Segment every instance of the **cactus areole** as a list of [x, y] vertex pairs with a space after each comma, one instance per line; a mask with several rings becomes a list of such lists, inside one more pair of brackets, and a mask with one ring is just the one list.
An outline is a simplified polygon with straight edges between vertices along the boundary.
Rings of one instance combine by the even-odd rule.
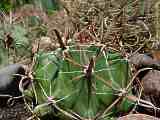
[[34, 110], [35, 113], [38, 113], [39, 116], [43, 116], [45, 113], [52, 112], [56, 116], [63, 120], [70, 119], [74, 119], [103, 120], [108, 119], [105, 117], [109, 116], [116, 117], [117, 113], [126, 112], [130, 109], [133, 103], [127, 100], [125, 96], [132, 93], [126, 89], [130, 79], [130, 72], [129, 68], [128, 61], [122, 58], [120, 54], [107, 49], [103, 46], [93, 45], [74, 45], [72, 46], [67, 46], [64, 50], [60, 48], [53, 52], [47, 53], [39, 53], [36, 58], [37, 62], [34, 68], [35, 76], [35, 90], [34, 95], [37, 101], [37, 105]]

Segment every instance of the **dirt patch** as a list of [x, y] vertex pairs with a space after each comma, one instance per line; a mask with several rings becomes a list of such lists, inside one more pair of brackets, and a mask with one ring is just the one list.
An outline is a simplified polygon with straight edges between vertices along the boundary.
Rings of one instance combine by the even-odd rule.
[[[27, 117], [28, 119], [30, 115], [31, 117], [31, 114], [27, 109], [25, 105], [22, 100], [18, 101], [17, 101], [13, 104], [15, 105], [10, 106], [8, 105], [4, 105], [0, 107], [0, 120], [27, 120]], [[2, 100], [0, 100], [1, 101], [0, 103], [2, 103]]]

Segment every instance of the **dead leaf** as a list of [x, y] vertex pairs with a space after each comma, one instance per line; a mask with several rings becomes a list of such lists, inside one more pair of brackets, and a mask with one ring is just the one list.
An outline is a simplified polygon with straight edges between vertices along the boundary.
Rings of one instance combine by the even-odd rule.
[[14, 40], [10, 34], [11, 33], [6, 33], [4, 42], [5, 46], [5, 48], [10, 49], [8, 48], [12, 48], [12, 45]]

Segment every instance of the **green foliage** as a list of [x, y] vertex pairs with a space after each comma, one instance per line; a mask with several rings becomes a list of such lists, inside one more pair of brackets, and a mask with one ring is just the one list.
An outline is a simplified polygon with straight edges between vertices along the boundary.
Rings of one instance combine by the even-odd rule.
[[13, 6], [10, 1], [11, 0], [1, 0], [0, 6], [0, 10], [7, 12], [9, 12], [13, 7]]
[[46, 0], [48, 1], [44, 0], [40, 0], [40, 4], [42, 5], [43, 9], [47, 11], [49, 13], [51, 13], [55, 10], [59, 9], [58, 4], [54, 1], [56, 0]]
[[[31, 47], [29, 39], [27, 36], [28, 32], [26, 29], [19, 25], [3, 24], [5, 25], [1, 24], [0, 29], [0, 47], [1, 45], [0, 51], [4, 51], [1, 54], [1, 56], [5, 56], [3, 58], [7, 60], [7, 59], [5, 58], [10, 57], [10, 62], [12, 63], [14, 60], [13, 56], [20, 57], [28, 56], [29, 57], [31, 53]], [[5, 44], [7, 44], [7, 36], [6, 38], [7, 34], [9, 37], [10, 35], [11, 41], [10, 40], [8, 41], [12, 43], [11, 44], [8, 49], [7, 47], [6, 49]], [[9, 64], [9, 61], [8, 62]]]
[[[35, 80], [36, 84], [35, 85], [36, 95], [35, 95], [39, 105], [49, 102], [51, 98], [54, 98], [50, 101], [54, 100], [57, 106], [65, 111], [70, 112], [74, 112], [84, 118], [94, 118], [98, 113], [103, 111], [112, 104], [116, 99], [117, 101], [118, 96], [127, 85], [129, 81], [129, 69], [128, 62], [121, 57], [118, 53], [106, 51], [101, 49], [102, 48], [97, 46], [91, 45], [92, 46], [71, 46], [66, 50], [64, 51], [60, 49], [50, 53], [39, 53], [37, 56], [37, 62], [34, 69], [35, 73]], [[110, 110], [105, 113], [105, 115], [109, 114], [114, 117], [117, 113], [123, 111], [127, 112], [133, 104], [123, 97], [121, 101], [119, 101], [118, 105], [113, 105]], [[87, 66], [93, 58], [95, 58], [95, 64], [92, 73], [87, 78], [87, 71], [86, 73]], [[58, 115], [63, 120], [65, 115], [60, 112], [54, 113], [56, 117]], [[64, 54], [67, 54], [68, 57], [65, 57]], [[39, 109], [43, 109], [43, 107], [39, 107]], [[98, 57], [94, 57], [98, 54], [99, 53]]]
[[12, 31], [11, 36], [13, 37], [14, 41], [14, 47], [17, 53], [17, 55], [22, 56], [26, 55], [24, 56], [29, 56], [31, 52], [30, 49], [31, 51], [31, 46], [29, 42], [29, 38], [27, 36], [28, 33], [26, 29], [21, 26], [17, 25], [15, 27], [14, 25]]
[[49, 13], [52, 13], [52, 11], [57, 10], [59, 8], [57, 2], [56, 4], [55, 0], [13, 0], [15, 1], [9, 0], [1, 0], [0, 5], [0, 10], [1, 10], [7, 13], [11, 10], [13, 10], [26, 4], [35, 4], [33, 5], [41, 7]]

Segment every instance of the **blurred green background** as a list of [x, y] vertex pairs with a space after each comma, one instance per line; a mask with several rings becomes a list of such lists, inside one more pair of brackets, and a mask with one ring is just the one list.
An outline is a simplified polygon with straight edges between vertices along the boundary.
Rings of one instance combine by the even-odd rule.
[[1, 0], [0, 5], [0, 10], [5, 12], [9, 12], [10, 10], [14, 10], [14, 9], [24, 5], [27, 4], [32, 4], [43, 9], [44, 10], [49, 13], [53, 11], [58, 9], [58, 2], [55, 1], [57, 0]]

